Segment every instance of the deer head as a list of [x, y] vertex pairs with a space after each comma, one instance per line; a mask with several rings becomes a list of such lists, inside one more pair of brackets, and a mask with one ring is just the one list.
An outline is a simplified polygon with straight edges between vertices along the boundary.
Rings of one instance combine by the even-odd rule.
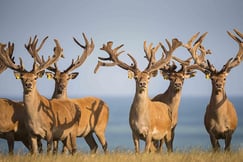
[[195, 76], [196, 71], [193, 70], [195, 69], [192, 69], [190, 64], [186, 61], [182, 61], [187, 63], [180, 63], [181, 67], [180, 69], [177, 69], [177, 65], [173, 62], [169, 64], [163, 68], [160, 69], [160, 71], [162, 75], [165, 80], [169, 80], [172, 85], [173, 85], [174, 89], [176, 92], [181, 90], [183, 86], [184, 82], [184, 80]]
[[[14, 60], [11, 58], [7, 51], [12, 51], [13, 53], [13, 49], [9, 49], [12, 47], [7, 47], [9, 48], [5, 49], [5, 46], [1, 46], [0, 57], [0, 58], [4, 63], [6, 66], [13, 70], [14, 70], [14, 72], [16, 79], [21, 79], [23, 86], [25, 94], [26, 94], [32, 91], [36, 86], [36, 82], [37, 78], [42, 77], [43, 74], [45, 69], [52, 64], [57, 61], [62, 54], [62, 48], [61, 48], [59, 43], [58, 40], [55, 39], [56, 47], [54, 48], [54, 52], [53, 56], [48, 58], [48, 60], [38, 65], [34, 59], [34, 61], [32, 70], [28, 71], [24, 68], [22, 58], [18, 58], [20, 59], [20, 63], [19, 65], [15, 64]], [[29, 46], [29, 50], [27, 51], [32, 51], [38, 53], [37, 49], [32, 48], [34, 47]]]
[[[94, 48], [94, 43], [91, 37], [91, 43], [89, 42], [84, 33], [83, 32], [83, 36], [85, 41], [85, 46], [81, 44], [74, 38], [73, 38], [76, 44], [77, 44], [83, 49], [84, 49], [83, 53], [79, 56], [78, 57], [75, 61], [73, 59], [69, 67], [62, 71], [58, 69], [57, 63], [54, 63], [54, 66], [51, 66], [46, 68], [52, 72], [46, 72], [46, 75], [48, 79], [54, 79], [55, 81], [55, 91], [53, 95], [54, 96], [60, 94], [66, 93], [66, 90], [68, 83], [69, 80], [74, 79], [78, 76], [79, 73], [77, 72], [71, 72], [82, 65], [90, 54], [91, 54]], [[40, 61], [39, 63], [41, 63]]]
[[[119, 55], [125, 51], [119, 51], [119, 49], [124, 45], [121, 45], [113, 49], [112, 48], [113, 42], [108, 42], [105, 46], [105, 43], [102, 48], [100, 49], [105, 51], [109, 54], [109, 58], [103, 58], [99, 57], [99, 60], [97, 65], [95, 69], [95, 73], [98, 70], [99, 66], [112, 66], [116, 65], [123, 69], [128, 71], [128, 77], [130, 78], [134, 78], [136, 82], [136, 88], [140, 93], [147, 89], [148, 83], [150, 78], [154, 76], [155, 72], [169, 62], [172, 57], [172, 54], [174, 50], [182, 44], [181, 42], [176, 39], [173, 39], [171, 45], [167, 39], [166, 41], [169, 47], [169, 50], [166, 50], [162, 43], [159, 43], [151, 54], [150, 60], [146, 68], [142, 71], [137, 67], [137, 63], [135, 59], [135, 58], [131, 56], [133, 55], [127, 54], [130, 58], [132, 60], [132, 64], [130, 65], [122, 61], [118, 58]], [[152, 62], [152, 58], [156, 57], [154, 56], [159, 47], [159, 46], [163, 49], [163, 53], [161, 57], [158, 61]], [[105, 61], [112, 61], [110, 62], [103, 62]]]
[[[161, 69], [160, 67], [160, 71], [165, 80], [170, 80], [171, 84], [172, 85], [174, 86], [174, 90], [177, 91], [181, 90], [184, 82], [184, 79], [190, 78], [195, 76], [194, 65], [191, 65], [191, 58], [190, 58], [186, 60], [182, 60], [174, 56], [172, 56], [172, 60], [173, 59], [180, 63], [181, 67], [178, 71], [177, 66], [174, 61], [169, 62], [164, 66]], [[146, 40], [144, 43], [145, 58], [149, 61], [151, 60], [152, 64], [156, 62], [156, 57], [155, 59], [154, 54], [158, 49], [158, 47], [152, 47], [152, 45], [151, 43], [148, 47], [146, 44]]]
[[[210, 61], [205, 59], [206, 54], [208, 54], [212, 52], [210, 50], [206, 50], [202, 44], [202, 42], [204, 39], [207, 33], [205, 33], [199, 37], [197, 41], [192, 45], [193, 41], [198, 37], [199, 33], [195, 34], [188, 42], [187, 44], [183, 45], [186, 49], [187, 48], [192, 57], [194, 61], [197, 65], [197, 69], [203, 72], [205, 75], [207, 79], [211, 79], [213, 87], [216, 91], [217, 92], [224, 92], [224, 87], [226, 82], [226, 78], [229, 73], [231, 69], [239, 65], [243, 59], [242, 54], [243, 56], [243, 44], [242, 40], [243, 38], [243, 34], [238, 31], [239, 30], [234, 29], [235, 35], [230, 32], [227, 31], [227, 32], [231, 38], [232, 38], [237, 42], [239, 46], [239, 50], [235, 57], [234, 58], [230, 58], [223, 67], [219, 70], [216, 69], [213, 64], [210, 63]], [[199, 54], [196, 52], [200, 52]]]

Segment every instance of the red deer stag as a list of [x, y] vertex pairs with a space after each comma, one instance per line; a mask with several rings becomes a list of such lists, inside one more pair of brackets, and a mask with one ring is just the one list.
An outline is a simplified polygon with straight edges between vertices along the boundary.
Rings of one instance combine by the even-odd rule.
[[[8, 148], [9, 154], [13, 154], [14, 148], [14, 141], [22, 141], [25, 146], [30, 150], [31, 150], [31, 146], [29, 140], [26, 138], [28, 134], [27, 130], [24, 123], [24, 120], [26, 116], [24, 111], [24, 107], [23, 102], [18, 102], [5, 98], [0, 98], [0, 138], [6, 139], [8, 144]], [[13, 52], [14, 48], [14, 44], [8, 43], [8, 50], [5, 49], [6, 45], [0, 43], [0, 54], [4, 53], [5, 55], [9, 55], [10, 59], [14, 61], [14, 57], [12, 57]], [[4, 62], [0, 60], [0, 73], [1, 73], [8, 68], [7, 67], [4, 63]], [[39, 139], [38, 144], [39, 148], [39, 152], [43, 152], [42, 151], [41, 141]]]
[[37, 66], [36, 61], [34, 61], [32, 70], [28, 71], [24, 69], [22, 60], [20, 57], [20, 65], [16, 65], [14, 61], [10, 57], [4, 53], [0, 53], [0, 57], [4, 64], [13, 70], [16, 78], [21, 79], [23, 87], [23, 98], [24, 106], [26, 114], [25, 120], [28, 131], [31, 144], [32, 153], [37, 153], [37, 139], [40, 138], [47, 140], [47, 152], [49, 153], [51, 149], [53, 140], [60, 140], [67, 141], [71, 140], [72, 146], [67, 144], [71, 142], [66, 142], [68, 148], [70, 152], [75, 153], [76, 149], [76, 135], [74, 131], [73, 131], [77, 125], [78, 120], [79, 122], [80, 112], [78, 106], [67, 100], [56, 100], [58, 99], [49, 100], [43, 96], [38, 92], [36, 84], [38, 78], [44, 74], [44, 70], [52, 64], [56, 62], [62, 54], [62, 50], [57, 40], [55, 40], [56, 46], [54, 49], [54, 55], [42, 64], [38, 65]]
[[[173, 142], [175, 133], [175, 129], [178, 121], [178, 111], [180, 103], [182, 91], [182, 88], [184, 83], [184, 79], [187, 79], [195, 76], [196, 71], [194, 71], [195, 66], [193, 65], [195, 64], [190, 64], [191, 60], [191, 58], [188, 59], [184, 61], [174, 56], [172, 56], [173, 59], [180, 63], [181, 67], [178, 71], [177, 69], [177, 65], [173, 62], [172, 64], [170, 63], [160, 69], [160, 71], [165, 80], [169, 80], [170, 82], [169, 86], [165, 92], [161, 94], [156, 95], [152, 100], [153, 101], [159, 101], [169, 105], [172, 121], [172, 151], [173, 149]], [[157, 48], [152, 48], [152, 44], [150, 44], [147, 48], [146, 42], [144, 42], [144, 50], [146, 55], [145, 58], [149, 61], [151, 60], [153, 63], [157, 61], [156, 60], [154, 53], [159, 49]], [[162, 152], [162, 145], [161, 143], [158, 151]]]
[[205, 74], [206, 78], [210, 78], [212, 85], [212, 91], [210, 100], [207, 106], [204, 118], [204, 124], [206, 129], [209, 134], [212, 146], [214, 151], [218, 151], [220, 148], [219, 139], [225, 139], [225, 145], [224, 150], [229, 152], [232, 136], [234, 132], [237, 127], [238, 120], [236, 111], [233, 104], [231, 102], [227, 97], [225, 87], [226, 82], [226, 78], [229, 73], [231, 69], [239, 65], [243, 58], [243, 43], [241, 39], [243, 39], [243, 34], [238, 31], [239, 30], [234, 30], [235, 32], [240, 38], [229, 32], [227, 32], [231, 38], [233, 38], [239, 45], [239, 50], [237, 54], [234, 59], [232, 58], [227, 61], [220, 71], [216, 70], [216, 68], [211, 64], [209, 60], [205, 61], [205, 56], [208, 50], [205, 49], [201, 44], [207, 33], [205, 33], [201, 36], [198, 39], [192, 46], [193, 41], [198, 37], [199, 33], [195, 34], [188, 42], [188, 43], [183, 46], [188, 49], [189, 52], [198, 66], [198, 69]]
[[[98, 146], [92, 134], [95, 133], [99, 140], [105, 152], [107, 151], [107, 142], [105, 136], [105, 132], [109, 117], [109, 108], [105, 102], [98, 98], [94, 97], [85, 97], [83, 98], [77, 98], [71, 99], [75, 104], [79, 105], [80, 110], [82, 114], [80, 118], [77, 134], [78, 137], [83, 137], [88, 144], [90, 148], [92, 153], [96, 153]], [[91, 54], [94, 48], [94, 44], [92, 38], [90, 44], [86, 37], [84, 33], [83, 35], [86, 45], [81, 45], [74, 37], [74, 40], [80, 47], [84, 49], [82, 55], [78, 57], [76, 61], [73, 60], [70, 66], [66, 69], [62, 71], [59, 70], [56, 63], [54, 65], [47, 68], [49, 70], [53, 72], [46, 72], [47, 78], [51, 79], [52, 77], [55, 81], [55, 90], [53, 94], [52, 98], [61, 99], [70, 99], [67, 95], [67, 89], [69, 80], [77, 78], [78, 72], [71, 72], [75, 69], [81, 66], [89, 55]], [[34, 51], [32, 53], [30, 52], [33, 57], [36, 57], [39, 63], [43, 63], [39, 56]], [[31, 49], [36, 49], [36, 45], [37, 39], [35, 38], [32, 43], [25, 47], [32, 46], [34, 47]]]
[[[168, 114], [169, 114], [169, 106], [161, 102], [151, 101], [148, 95], [148, 85], [150, 77], [153, 77], [156, 71], [162, 67], [169, 62], [172, 56], [173, 51], [182, 44], [181, 42], [173, 38], [172, 45], [166, 40], [169, 47], [169, 51], [167, 51], [161, 43], [159, 44], [162, 48], [164, 52], [161, 58], [157, 62], [153, 63], [150, 61], [147, 67], [143, 72], [138, 69], [136, 60], [129, 53], [128, 55], [131, 59], [133, 63], [132, 65], [129, 65], [120, 60], [118, 56], [125, 51], [117, 52], [124, 45], [121, 45], [113, 49], [112, 48], [113, 42], [108, 42], [106, 46], [105, 43], [101, 49], [105, 51], [109, 54], [109, 58], [103, 58], [99, 57], [99, 61], [95, 70], [95, 72], [98, 70], [99, 66], [112, 66], [116, 65], [123, 69], [128, 71], [129, 75], [135, 79], [136, 85], [136, 90], [132, 105], [131, 104], [129, 119], [130, 126], [132, 130], [132, 135], [135, 147], [135, 152], [138, 153], [140, 152], [140, 147], [139, 140], [141, 139], [145, 141], [145, 152], [149, 152], [153, 140], [161, 140], [165, 138], [168, 145], [168, 152], [172, 152], [171, 141], [171, 119]], [[107, 60], [113, 61], [109, 63], [103, 61]]]

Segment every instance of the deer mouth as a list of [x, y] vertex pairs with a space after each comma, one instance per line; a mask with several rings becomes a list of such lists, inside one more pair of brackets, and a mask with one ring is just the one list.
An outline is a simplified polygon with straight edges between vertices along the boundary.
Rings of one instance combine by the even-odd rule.
[[139, 90], [140, 94], [141, 93], [145, 91], [145, 88], [144, 87], [140, 87]]
[[26, 95], [27, 94], [30, 93], [32, 91], [32, 87], [26, 87], [24, 91]]
[[219, 92], [223, 91], [223, 87], [219, 85], [216, 85], [216, 91]]
[[174, 87], [175, 91], [180, 91], [182, 88], [182, 86], [176, 85]]
[[147, 88], [145, 84], [141, 84], [143, 85], [139, 85], [139, 91], [140, 93], [144, 92], [146, 88]]
[[217, 89], [216, 87], [216, 92], [217, 94], [223, 91], [223, 88], [219, 87]]

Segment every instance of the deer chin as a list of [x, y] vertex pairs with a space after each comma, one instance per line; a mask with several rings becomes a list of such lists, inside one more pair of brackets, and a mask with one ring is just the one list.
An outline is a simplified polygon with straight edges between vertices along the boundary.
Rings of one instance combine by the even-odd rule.
[[223, 92], [223, 88], [217, 88], [216, 90], [216, 94], [218, 94], [222, 92]]
[[32, 92], [32, 88], [26, 88], [24, 91], [25, 96], [26, 95]]
[[177, 93], [179, 91], [183, 88], [179, 86], [175, 86], [174, 88]]
[[139, 86], [139, 93], [143, 93], [145, 91], [146, 87], [145, 86], [141, 86], [140, 88]]

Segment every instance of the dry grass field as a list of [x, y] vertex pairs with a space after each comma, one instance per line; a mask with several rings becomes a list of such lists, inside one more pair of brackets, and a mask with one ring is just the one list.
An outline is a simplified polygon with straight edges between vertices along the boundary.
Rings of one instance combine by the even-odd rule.
[[165, 153], [161, 154], [156, 153], [146, 154], [138, 154], [136, 155], [132, 152], [126, 151], [128, 152], [120, 151], [112, 152], [105, 155], [103, 153], [94, 155], [92, 155], [85, 153], [78, 153], [74, 155], [60, 155], [62, 154], [54, 155], [37, 155], [35, 156], [19, 154], [11, 156], [7, 155], [0, 155], [0, 162], [38, 162], [95, 162], [157, 162], [161, 161], [172, 162], [191, 162], [189, 161], [198, 162], [243, 162], [243, 150], [233, 151], [229, 153], [220, 152], [218, 153], [214, 153], [210, 151], [206, 151], [198, 149], [193, 149], [191, 150], [179, 151], [169, 154]]

